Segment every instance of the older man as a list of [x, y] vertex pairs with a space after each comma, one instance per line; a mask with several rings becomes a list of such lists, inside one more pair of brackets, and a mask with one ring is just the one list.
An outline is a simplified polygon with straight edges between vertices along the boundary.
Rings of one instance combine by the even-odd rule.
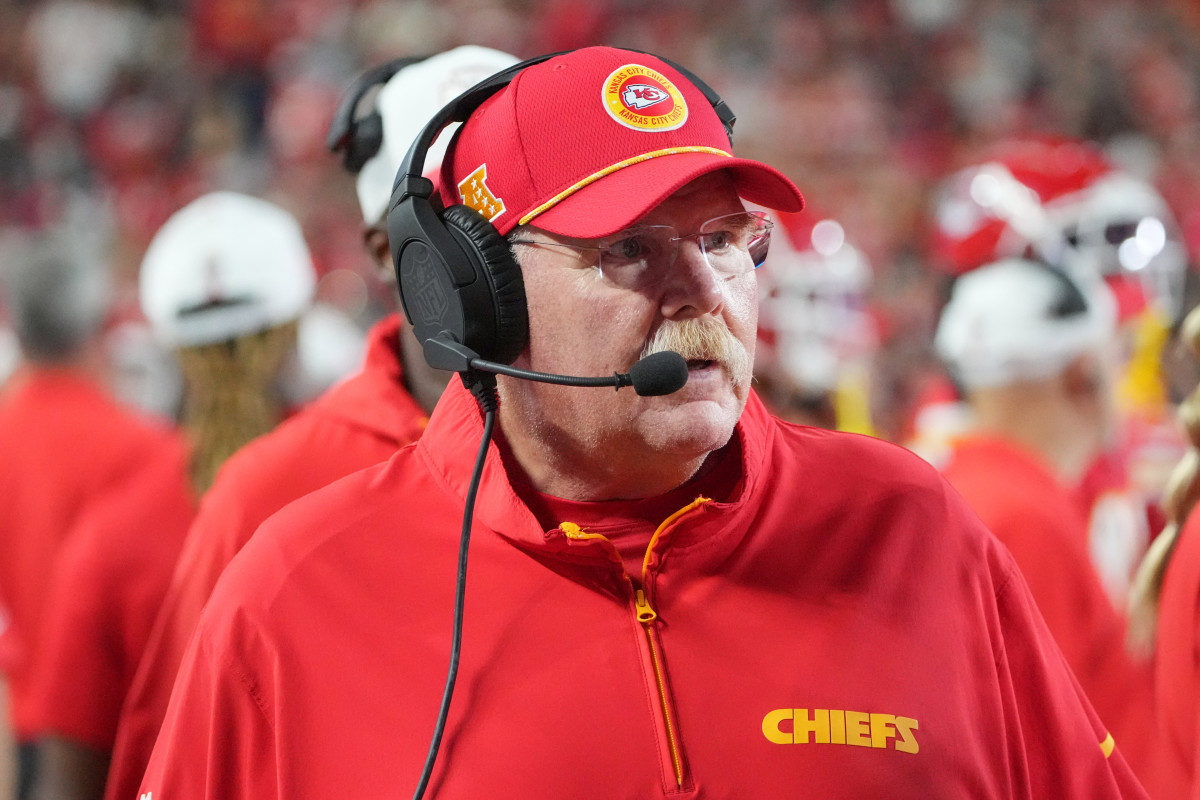
[[[152, 798], [403, 796], [414, 786], [444, 797], [1144, 797], [1046, 631], [1012, 560], [929, 467], [911, 454], [875, 439], [787, 425], [769, 416], [748, 385], [757, 314], [755, 269], [770, 227], [741, 203], [798, 210], [800, 194], [778, 171], [734, 157], [715, 108], [691, 79], [656, 56], [590, 47], [528, 65], [467, 117], [442, 165], [441, 196], [446, 205], [474, 202], [516, 254], [528, 304], [528, 337], [514, 364], [523, 369], [584, 375], [621, 373], [646, 353], [671, 348], [687, 358], [688, 382], [675, 393], [656, 396], [499, 379], [498, 437], [486, 450], [477, 496], [471, 479], [478, 441], [494, 419], [455, 381], [442, 397], [421, 440], [391, 458], [292, 504], [266, 522], [219, 582], [190, 648], [141, 791]], [[461, 647], [451, 654], [459, 523], [475, 498]], [[438, 748], [429, 746], [446, 685], [449, 710]]]

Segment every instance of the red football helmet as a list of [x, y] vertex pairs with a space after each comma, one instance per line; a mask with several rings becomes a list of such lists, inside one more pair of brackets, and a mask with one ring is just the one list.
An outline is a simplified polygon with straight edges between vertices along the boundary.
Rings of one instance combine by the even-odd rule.
[[1062, 267], [1095, 270], [1105, 276], [1121, 301], [1126, 315], [1154, 303], [1172, 320], [1180, 314], [1186, 255], [1179, 227], [1159, 192], [1148, 182], [1116, 167], [1098, 147], [1088, 142], [1057, 138], [1034, 138], [1002, 144], [980, 163], [956, 172], [943, 185], [937, 202], [932, 255], [941, 267], [955, 275], [1008, 256], [1035, 256]]

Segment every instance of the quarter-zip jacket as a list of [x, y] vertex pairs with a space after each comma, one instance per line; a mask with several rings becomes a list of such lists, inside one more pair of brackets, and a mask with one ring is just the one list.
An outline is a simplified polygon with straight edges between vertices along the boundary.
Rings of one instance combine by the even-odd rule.
[[[738, 425], [742, 481], [727, 500], [701, 498], [657, 526], [635, 583], [604, 539], [565, 523], [545, 531], [513, 490], [494, 446], [485, 463], [471, 539], [461, 664], [444, 740], [427, 796], [442, 798], [943, 798], [1144, 798], [1120, 753], [1083, 696], [1036, 610], [1012, 559], [929, 466], [909, 452], [875, 439], [794, 426], [773, 419], [753, 396]], [[188, 651], [141, 793], [152, 799], [410, 797], [425, 759], [447, 673], [461, 508], [482, 426], [472, 398], [453, 381], [421, 439], [382, 465], [354, 474], [287, 507], [264, 525], [222, 577]]]

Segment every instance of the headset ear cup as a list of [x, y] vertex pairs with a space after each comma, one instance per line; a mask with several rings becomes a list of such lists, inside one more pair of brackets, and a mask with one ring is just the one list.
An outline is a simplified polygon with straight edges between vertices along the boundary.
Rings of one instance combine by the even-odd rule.
[[[495, 227], [476, 210], [465, 205], [454, 205], [446, 209], [440, 216], [447, 229], [464, 247], [477, 253], [491, 291], [492, 313], [481, 310], [480, 316], [495, 319], [494, 336], [491, 342], [463, 342], [486, 360], [509, 364], [525, 349], [528, 336], [528, 315], [522, 274], [508, 243]], [[472, 309], [463, 309], [468, 316], [472, 313]]]

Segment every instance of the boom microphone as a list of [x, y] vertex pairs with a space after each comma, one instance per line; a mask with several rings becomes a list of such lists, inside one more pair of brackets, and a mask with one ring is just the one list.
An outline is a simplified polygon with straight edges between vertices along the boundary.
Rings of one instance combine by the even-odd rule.
[[688, 380], [687, 363], [680, 354], [672, 351], [662, 351], [651, 354], [634, 363], [628, 373], [616, 373], [607, 377], [588, 377], [561, 375], [524, 370], [495, 362], [482, 359], [463, 345], [450, 339], [436, 337], [425, 341], [424, 352], [428, 364], [436, 368], [459, 372], [472, 369], [540, 382], [579, 387], [597, 387], [612, 386], [617, 389], [631, 385], [639, 396], [659, 396], [672, 393], [682, 388]]
[[617, 374], [621, 378], [628, 376], [635, 391], [639, 396], [659, 396], [673, 393], [682, 388], [687, 382], [689, 374], [686, 361], [679, 353], [672, 351], [661, 351], [651, 354], [634, 363], [627, 374]]

